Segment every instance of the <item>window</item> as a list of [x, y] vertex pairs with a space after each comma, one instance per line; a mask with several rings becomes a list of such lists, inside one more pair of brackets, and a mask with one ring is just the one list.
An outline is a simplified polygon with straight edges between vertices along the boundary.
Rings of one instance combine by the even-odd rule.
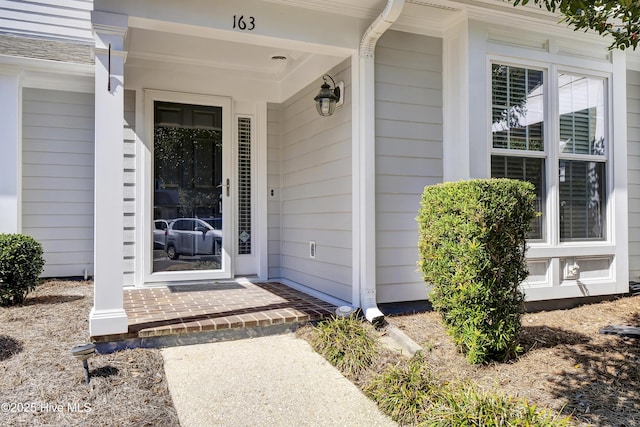
[[559, 157], [560, 241], [583, 240], [601, 240], [605, 238], [605, 201], [606, 145], [604, 83], [602, 79], [564, 74], [558, 75], [559, 130]]
[[237, 227], [238, 231], [238, 254], [245, 255], [252, 253], [251, 242], [252, 227], [251, 172], [251, 118], [247, 117], [239, 117], [237, 122], [238, 126], [238, 209], [237, 219], [238, 223]]
[[[492, 69], [492, 144], [494, 151], [491, 160], [491, 176], [526, 180], [534, 184], [536, 193], [536, 211], [545, 212], [546, 187], [545, 180], [544, 107], [543, 71], [493, 64]], [[534, 219], [529, 237], [532, 240], [544, 240], [545, 221], [546, 216], [544, 214]]]
[[[530, 240], [547, 241], [545, 230], [552, 229], [560, 241], [606, 240], [606, 225], [605, 221], [607, 160], [606, 79], [559, 72], [551, 74], [552, 66], [545, 71], [501, 64], [492, 64], [492, 137], [491, 176], [526, 180], [534, 184], [536, 193], [536, 209], [541, 215], [535, 219], [530, 236]], [[558, 200], [556, 209], [546, 205], [546, 200]], [[552, 117], [548, 110], [557, 111], [556, 117]], [[552, 211], [555, 219], [548, 223]]]

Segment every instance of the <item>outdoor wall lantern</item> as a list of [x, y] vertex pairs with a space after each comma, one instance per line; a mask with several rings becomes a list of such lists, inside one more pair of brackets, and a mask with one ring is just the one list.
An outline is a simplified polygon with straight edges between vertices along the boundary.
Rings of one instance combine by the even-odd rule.
[[[316, 103], [317, 110], [320, 116], [331, 116], [335, 111], [336, 107], [341, 106], [344, 100], [344, 82], [340, 81], [337, 85], [332, 77], [327, 74], [323, 76], [324, 83], [321, 86], [320, 92], [318, 94], [314, 99]], [[327, 78], [331, 80], [333, 84], [333, 88], [327, 83]]]

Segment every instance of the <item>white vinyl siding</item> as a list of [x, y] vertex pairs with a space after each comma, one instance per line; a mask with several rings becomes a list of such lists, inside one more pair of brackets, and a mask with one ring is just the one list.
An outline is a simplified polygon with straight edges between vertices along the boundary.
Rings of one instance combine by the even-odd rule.
[[281, 277], [280, 266], [280, 182], [280, 143], [281, 121], [281, 110], [279, 105], [275, 104], [269, 104], [267, 108], [267, 188], [268, 194], [267, 198], [268, 234], [268, 277], [273, 278]]
[[[352, 209], [351, 162], [352, 142], [350, 86], [351, 76], [349, 60], [327, 72], [337, 81], [345, 81], [345, 103], [332, 117], [319, 117], [313, 99], [320, 89], [320, 79], [304, 89], [283, 104], [282, 112], [280, 209], [281, 213], [281, 277], [301, 284], [349, 302], [352, 297], [352, 248], [351, 215]], [[317, 246], [315, 260], [309, 257], [309, 241], [315, 241]], [[274, 149], [269, 155], [276, 154]]]
[[640, 281], [640, 72], [636, 71], [627, 71], [627, 112], [628, 134], [628, 173], [629, 223], [628, 227], [629, 239], [629, 279], [633, 281]]
[[83, 276], [86, 270], [90, 276], [93, 272], [94, 131], [94, 110], [92, 94], [33, 89], [24, 88], [23, 93], [22, 142], [22, 232], [33, 237], [43, 245], [45, 262], [43, 277]]
[[442, 44], [440, 39], [389, 30], [379, 41], [376, 53], [376, 194], [377, 302], [390, 302], [423, 299], [427, 299], [427, 288], [417, 268], [418, 252], [417, 248], [418, 236], [416, 218], [422, 193], [425, 186], [443, 182], [442, 113]]
[[1, 0], [0, 5], [0, 33], [7, 33], [40, 38], [70, 40], [89, 43], [93, 42], [91, 19], [91, 13], [93, 6], [93, 0], [61, 0], [35, 1]]
[[135, 257], [136, 245], [135, 241], [136, 189], [136, 171], [135, 118], [136, 92], [132, 90], [126, 90], [124, 96], [124, 149], [124, 191], [123, 196], [124, 228], [123, 232], [124, 252], [124, 266], [123, 271], [124, 277], [123, 282], [125, 286], [131, 285], [135, 285]]

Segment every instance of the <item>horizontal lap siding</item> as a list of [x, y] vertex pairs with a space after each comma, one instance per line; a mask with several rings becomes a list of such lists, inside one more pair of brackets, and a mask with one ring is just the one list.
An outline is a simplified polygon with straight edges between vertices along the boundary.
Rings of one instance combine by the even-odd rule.
[[[281, 185], [279, 193], [279, 218], [276, 217], [277, 208], [270, 206], [270, 246], [274, 251], [269, 253], [275, 256], [276, 248], [280, 250], [280, 276], [349, 302], [352, 296], [352, 230], [351, 213], [352, 209], [351, 158], [352, 143], [350, 90], [351, 86], [351, 72], [348, 60], [329, 72], [336, 82], [345, 81], [345, 103], [332, 117], [320, 117], [317, 112], [313, 100], [320, 87], [319, 81], [312, 84], [283, 104], [280, 117], [280, 151], [269, 146], [270, 182]], [[317, 245], [316, 259], [311, 259], [309, 255], [309, 243], [312, 239]], [[270, 110], [274, 121], [277, 116], [275, 111]], [[274, 159], [279, 155], [280, 161], [279, 165]], [[276, 241], [276, 236], [280, 237], [280, 246]], [[276, 141], [275, 136], [270, 136], [271, 141]], [[275, 122], [271, 131], [276, 132]]]
[[124, 96], [124, 145], [123, 149], [124, 155], [124, 191], [123, 196], [124, 228], [123, 232], [124, 252], [123, 281], [124, 285], [135, 285], [135, 254], [136, 250], [135, 235], [135, 228], [136, 182], [135, 178], [136, 174], [135, 119], [136, 92], [132, 90], [126, 90]]
[[94, 131], [94, 117], [93, 94], [67, 92], [33, 89], [23, 89], [22, 197], [22, 231], [38, 240], [43, 246], [45, 262], [43, 277], [82, 276], [86, 268], [88, 275], [93, 275], [93, 267]]
[[634, 71], [627, 71], [627, 106], [628, 140], [628, 181], [629, 215], [629, 279], [635, 281], [640, 281], [640, 72]]
[[376, 196], [377, 296], [378, 302], [391, 302], [426, 298], [426, 287], [417, 269], [418, 252], [417, 247], [418, 234], [416, 221], [421, 195], [425, 186], [443, 182], [442, 160], [443, 155], [442, 138], [442, 48], [440, 39], [389, 30], [379, 41], [376, 51]]
[[269, 278], [276, 278], [281, 277], [280, 264], [280, 259], [281, 255], [280, 248], [280, 157], [281, 110], [279, 105], [273, 104], [269, 104], [267, 110], [267, 184], [269, 193], [267, 206], [268, 212], [268, 270]]
[[59, 0], [37, 1], [0, 0], [0, 33], [16, 34], [26, 36], [41, 37], [49, 39], [60, 39], [78, 41], [89, 43], [93, 41], [91, 22], [91, 13], [93, 6], [93, 0]]

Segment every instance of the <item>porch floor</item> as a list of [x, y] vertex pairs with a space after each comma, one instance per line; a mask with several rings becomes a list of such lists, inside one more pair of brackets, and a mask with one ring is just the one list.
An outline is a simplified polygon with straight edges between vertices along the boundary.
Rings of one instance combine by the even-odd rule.
[[96, 342], [108, 342], [159, 337], [178, 336], [218, 331], [223, 332], [252, 328], [256, 329], [272, 327], [276, 325], [296, 324], [324, 319], [335, 313], [335, 306], [282, 284], [274, 282], [251, 283], [247, 281], [237, 282], [188, 285], [178, 285], [148, 288], [133, 288], [124, 290], [124, 308], [128, 317], [128, 332], [124, 334], [97, 336], [91, 338]]

